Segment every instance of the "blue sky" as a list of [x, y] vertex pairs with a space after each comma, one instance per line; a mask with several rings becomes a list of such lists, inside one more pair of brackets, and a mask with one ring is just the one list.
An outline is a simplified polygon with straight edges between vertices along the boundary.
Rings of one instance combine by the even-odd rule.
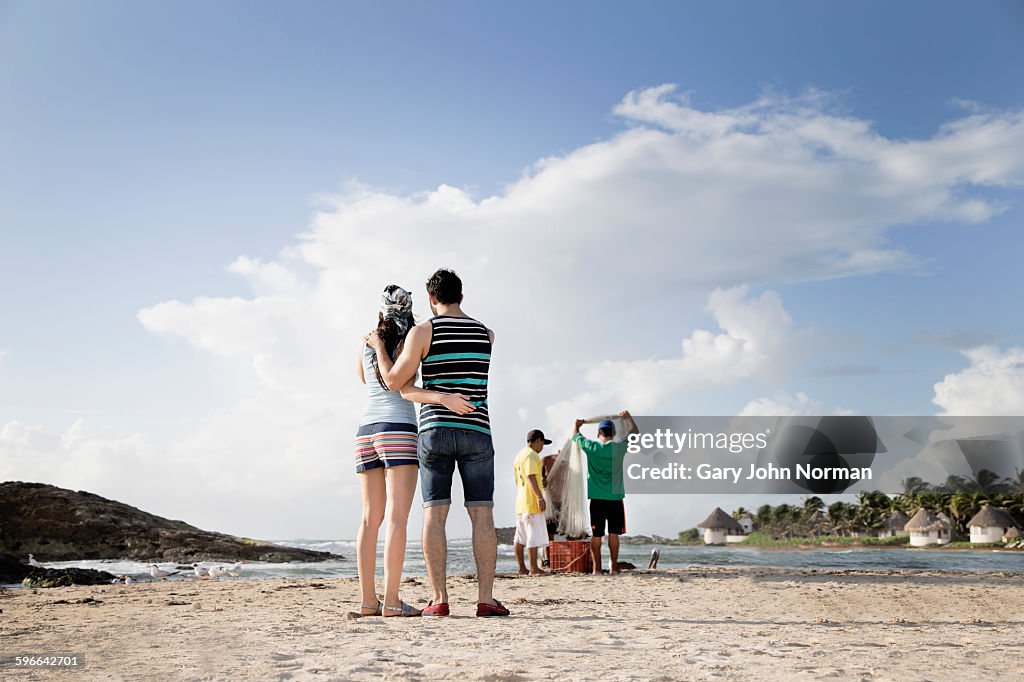
[[[200, 334], [179, 329], [156, 335], [136, 314], [162, 302], [253, 295], [247, 282], [224, 268], [241, 255], [273, 262], [308, 229], [315, 211], [352, 179], [399, 197], [452, 185], [476, 200], [502, 194], [541, 158], [562, 157], [646, 123], [612, 113], [627, 93], [674, 82], [695, 111], [720, 111], [745, 106], [766, 92], [795, 97], [812, 89], [829, 92], [829, 111], [870, 123], [877, 134], [892, 141], [930, 139], [942, 125], [969, 114], [959, 99], [999, 113], [1024, 107], [1024, 11], [1018, 3], [870, 2], [846, 3], [512, 3], [260, 3], [0, 2], [0, 351], [0, 425], [16, 420], [61, 435], [80, 417], [112, 439], [138, 433], [157, 443], [172, 442], [246, 395], [254, 384], [246, 362], [232, 364], [198, 347]], [[773, 383], [715, 385], [667, 407], [732, 412], [764, 394], [805, 392], [821, 404], [868, 413], [933, 413], [933, 384], [970, 364], [959, 351], [977, 345], [1018, 346], [1024, 337], [1020, 314], [1021, 186], [1009, 181], [999, 186], [953, 186], [953, 192], [1004, 204], [1004, 212], [970, 226], [956, 219], [921, 219], [885, 230], [881, 240], [917, 258], [917, 271], [898, 268], [836, 279], [769, 277], [751, 278], [752, 295], [776, 290], [796, 328], [817, 327], [827, 334], [823, 350]], [[715, 327], [705, 307], [711, 287], [743, 284], [742, 278], [666, 293], [681, 304], [659, 334], [641, 338], [600, 320], [592, 324], [602, 337], [592, 361], [669, 357], [694, 329]], [[596, 262], [608, 256], [580, 227], [580, 249]]]

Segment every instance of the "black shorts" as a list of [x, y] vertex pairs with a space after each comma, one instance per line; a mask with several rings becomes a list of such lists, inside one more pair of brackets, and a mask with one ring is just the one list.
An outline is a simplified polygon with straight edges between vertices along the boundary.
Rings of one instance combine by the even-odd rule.
[[623, 500], [611, 500], [591, 499], [589, 505], [592, 533], [593, 537], [603, 537], [607, 526], [607, 532], [612, 535], [620, 535], [626, 532], [624, 504]]

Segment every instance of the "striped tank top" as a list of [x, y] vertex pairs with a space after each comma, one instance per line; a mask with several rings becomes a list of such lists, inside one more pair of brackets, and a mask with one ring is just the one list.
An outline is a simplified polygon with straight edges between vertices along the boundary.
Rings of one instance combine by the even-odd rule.
[[491, 348], [487, 327], [478, 321], [467, 317], [438, 316], [431, 319], [432, 337], [427, 356], [422, 361], [422, 384], [425, 389], [448, 393], [461, 393], [476, 406], [476, 410], [466, 415], [458, 415], [441, 405], [425, 404], [421, 406], [420, 419], [420, 431], [441, 427], [462, 428], [490, 434], [488, 407], [488, 376]]

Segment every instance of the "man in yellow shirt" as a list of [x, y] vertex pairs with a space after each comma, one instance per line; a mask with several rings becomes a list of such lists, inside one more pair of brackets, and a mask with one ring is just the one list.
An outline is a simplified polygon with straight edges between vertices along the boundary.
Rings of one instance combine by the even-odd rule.
[[[515, 553], [520, 574], [538, 575], [544, 573], [537, 564], [538, 555], [537, 548], [548, 545], [548, 538], [545, 517], [546, 504], [543, 494], [543, 469], [539, 455], [545, 444], [552, 444], [551, 440], [546, 439], [542, 431], [535, 429], [527, 434], [527, 446], [518, 453], [514, 460], [514, 471], [517, 488], [516, 511]], [[524, 561], [524, 547], [528, 550], [530, 567], [528, 571]]]

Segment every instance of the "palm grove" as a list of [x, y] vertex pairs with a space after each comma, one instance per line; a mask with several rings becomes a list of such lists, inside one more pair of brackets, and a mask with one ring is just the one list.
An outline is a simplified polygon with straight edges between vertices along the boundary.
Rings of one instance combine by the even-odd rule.
[[[967, 522], [987, 504], [1005, 509], [1021, 525], [1024, 520], [1024, 470], [1018, 469], [1013, 477], [1003, 478], [988, 470], [981, 469], [972, 477], [950, 475], [941, 485], [933, 485], [917, 477], [902, 480], [902, 493], [893, 496], [877, 491], [859, 493], [855, 502], [838, 501], [828, 505], [818, 496], [807, 497], [801, 504], [762, 505], [753, 512], [741, 507], [732, 512], [735, 519], [751, 516], [759, 533], [777, 539], [817, 536], [851, 537], [873, 535], [884, 528], [893, 513], [902, 512], [909, 517], [922, 508], [934, 514], [944, 513], [949, 517], [955, 538], [968, 536]], [[692, 542], [698, 540], [698, 530], [690, 529], [679, 534], [681, 542]]]

